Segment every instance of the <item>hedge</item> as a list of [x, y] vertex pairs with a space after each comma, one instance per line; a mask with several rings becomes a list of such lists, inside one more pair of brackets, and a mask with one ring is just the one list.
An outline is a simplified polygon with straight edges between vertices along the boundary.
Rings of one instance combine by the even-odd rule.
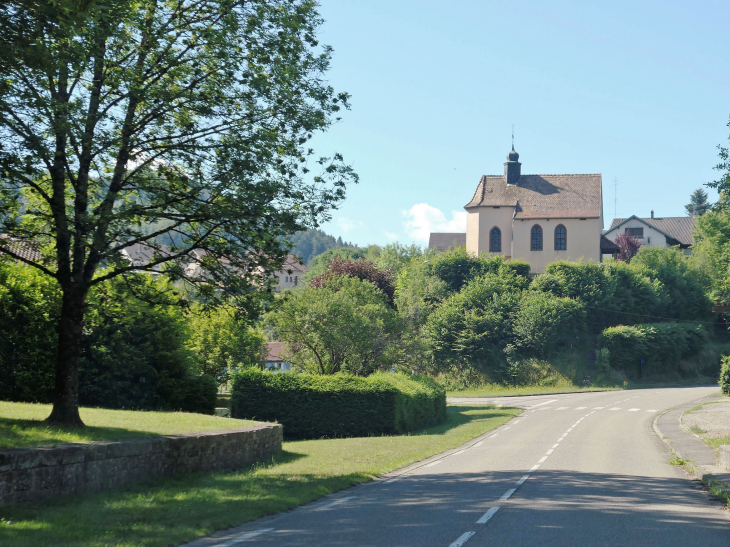
[[608, 349], [610, 353], [610, 363], [613, 368], [619, 368], [631, 371], [636, 370], [641, 359], [645, 359], [645, 364], [658, 366], [664, 370], [672, 369], [678, 364], [679, 360], [698, 352], [707, 341], [707, 332], [700, 323], [680, 323], [668, 322], [666, 323], [640, 324], [631, 326], [618, 326], [605, 329], [599, 337], [599, 347]]
[[214, 414], [218, 392], [218, 384], [215, 378], [210, 375], [204, 374], [198, 376], [186, 378], [183, 387], [183, 395], [179, 405], [181, 410], [188, 412], [206, 414]]
[[348, 437], [404, 433], [443, 423], [446, 419], [445, 389], [432, 380], [424, 377], [392, 373], [377, 373], [365, 378], [339, 373], [332, 376], [270, 372], [252, 368], [238, 373], [233, 380], [231, 395], [231, 417], [280, 422], [284, 427], [284, 436], [294, 439]]
[[722, 359], [722, 364], [719, 383], [721, 388], [722, 393], [726, 395], [730, 395], [730, 357], [724, 355]]

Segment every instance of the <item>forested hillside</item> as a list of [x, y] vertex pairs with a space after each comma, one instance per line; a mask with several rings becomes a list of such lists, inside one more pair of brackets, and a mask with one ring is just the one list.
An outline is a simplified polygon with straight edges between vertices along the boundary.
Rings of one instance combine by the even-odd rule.
[[348, 242], [343, 242], [341, 237], [336, 238], [318, 229], [310, 229], [290, 235], [289, 239], [295, 244], [291, 252], [301, 257], [306, 265], [312, 258], [328, 250], [344, 247], [358, 247]]

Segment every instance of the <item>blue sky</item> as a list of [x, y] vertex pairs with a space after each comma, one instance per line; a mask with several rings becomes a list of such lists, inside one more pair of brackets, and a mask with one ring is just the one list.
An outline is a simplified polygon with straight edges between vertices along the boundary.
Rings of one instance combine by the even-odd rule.
[[725, 28], [730, 17], [730, 2], [603, 2], [535, 1], [321, 0], [320, 12], [326, 20], [319, 39], [335, 49], [329, 79], [334, 88], [352, 94], [352, 110], [343, 114], [343, 120], [313, 142], [317, 153], [341, 152], [362, 178], [359, 185], [349, 188], [347, 199], [322, 229], [360, 245], [392, 242], [426, 244], [429, 231], [465, 231], [464, 205], [469, 201], [482, 174], [501, 174], [515, 124], [515, 144], [525, 174], [603, 173], [604, 211], [607, 226], [614, 215], [614, 179], [618, 179], [616, 216], [641, 215], [682, 216], [691, 192], [717, 177], [717, 144], [728, 145], [730, 106], [730, 35]]

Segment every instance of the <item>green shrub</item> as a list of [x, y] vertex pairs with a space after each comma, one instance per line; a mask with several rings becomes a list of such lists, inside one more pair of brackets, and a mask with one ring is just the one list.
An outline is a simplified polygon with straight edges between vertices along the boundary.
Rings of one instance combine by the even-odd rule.
[[218, 388], [218, 383], [214, 377], [206, 374], [198, 376], [188, 377], [183, 385], [181, 400], [179, 404], [179, 409], [186, 412], [206, 414], [214, 414], [217, 400]]
[[231, 416], [235, 417], [280, 422], [284, 427], [284, 433], [287, 438], [347, 437], [402, 433], [420, 429], [443, 422], [446, 418], [445, 390], [433, 380], [422, 377], [390, 373], [377, 373], [365, 378], [340, 373], [327, 376], [320, 375], [276, 373], [250, 368], [235, 375], [231, 395]]
[[537, 356], [546, 356], [561, 343], [575, 337], [584, 331], [586, 313], [580, 300], [534, 291], [526, 291], [521, 300], [513, 322], [513, 329], [516, 345], [525, 350]]
[[596, 351], [596, 368], [599, 372], [604, 373], [610, 373], [610, 350], [607, 348], [602, 348]]
[[727, 356], [723, 356], [719, 383], [722, 391], [725, 395], [730, 395], [730, 357]]
[[640, 360], [644, 359], [646, 365], [651, 365], [655, 370], [668, 371], [676, 369], [681, 359], [689, 356], [699, 351], [707, 342], [707, 333], [701, 324], [691, 323], [668, 323], [658, 323], [611, 327], [604, 330], [599, 337], [599, 345], [609, 349], [612, 367], [632, 371], [638, 368]]

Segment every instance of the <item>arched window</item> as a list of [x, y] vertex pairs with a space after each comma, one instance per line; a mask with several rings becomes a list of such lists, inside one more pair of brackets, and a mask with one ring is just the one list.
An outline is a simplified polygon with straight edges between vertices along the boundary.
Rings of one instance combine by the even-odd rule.
[[555, 229], [555, 240], [554, 238], [555, 246], [555, 250], [567, 250], [567, 232], [566, 228], [562, 225], [558, 225]]
[[542, 228], [538, 225], [533, 225], [531, 232], [531, 251], [543, 251], [543, 233]]
[[494, 227], [490, 232], [490, 241], [489, 248], [490, 252], [494, 252], [497, 253], [501, 252], [501, 231], [498, 227]]

